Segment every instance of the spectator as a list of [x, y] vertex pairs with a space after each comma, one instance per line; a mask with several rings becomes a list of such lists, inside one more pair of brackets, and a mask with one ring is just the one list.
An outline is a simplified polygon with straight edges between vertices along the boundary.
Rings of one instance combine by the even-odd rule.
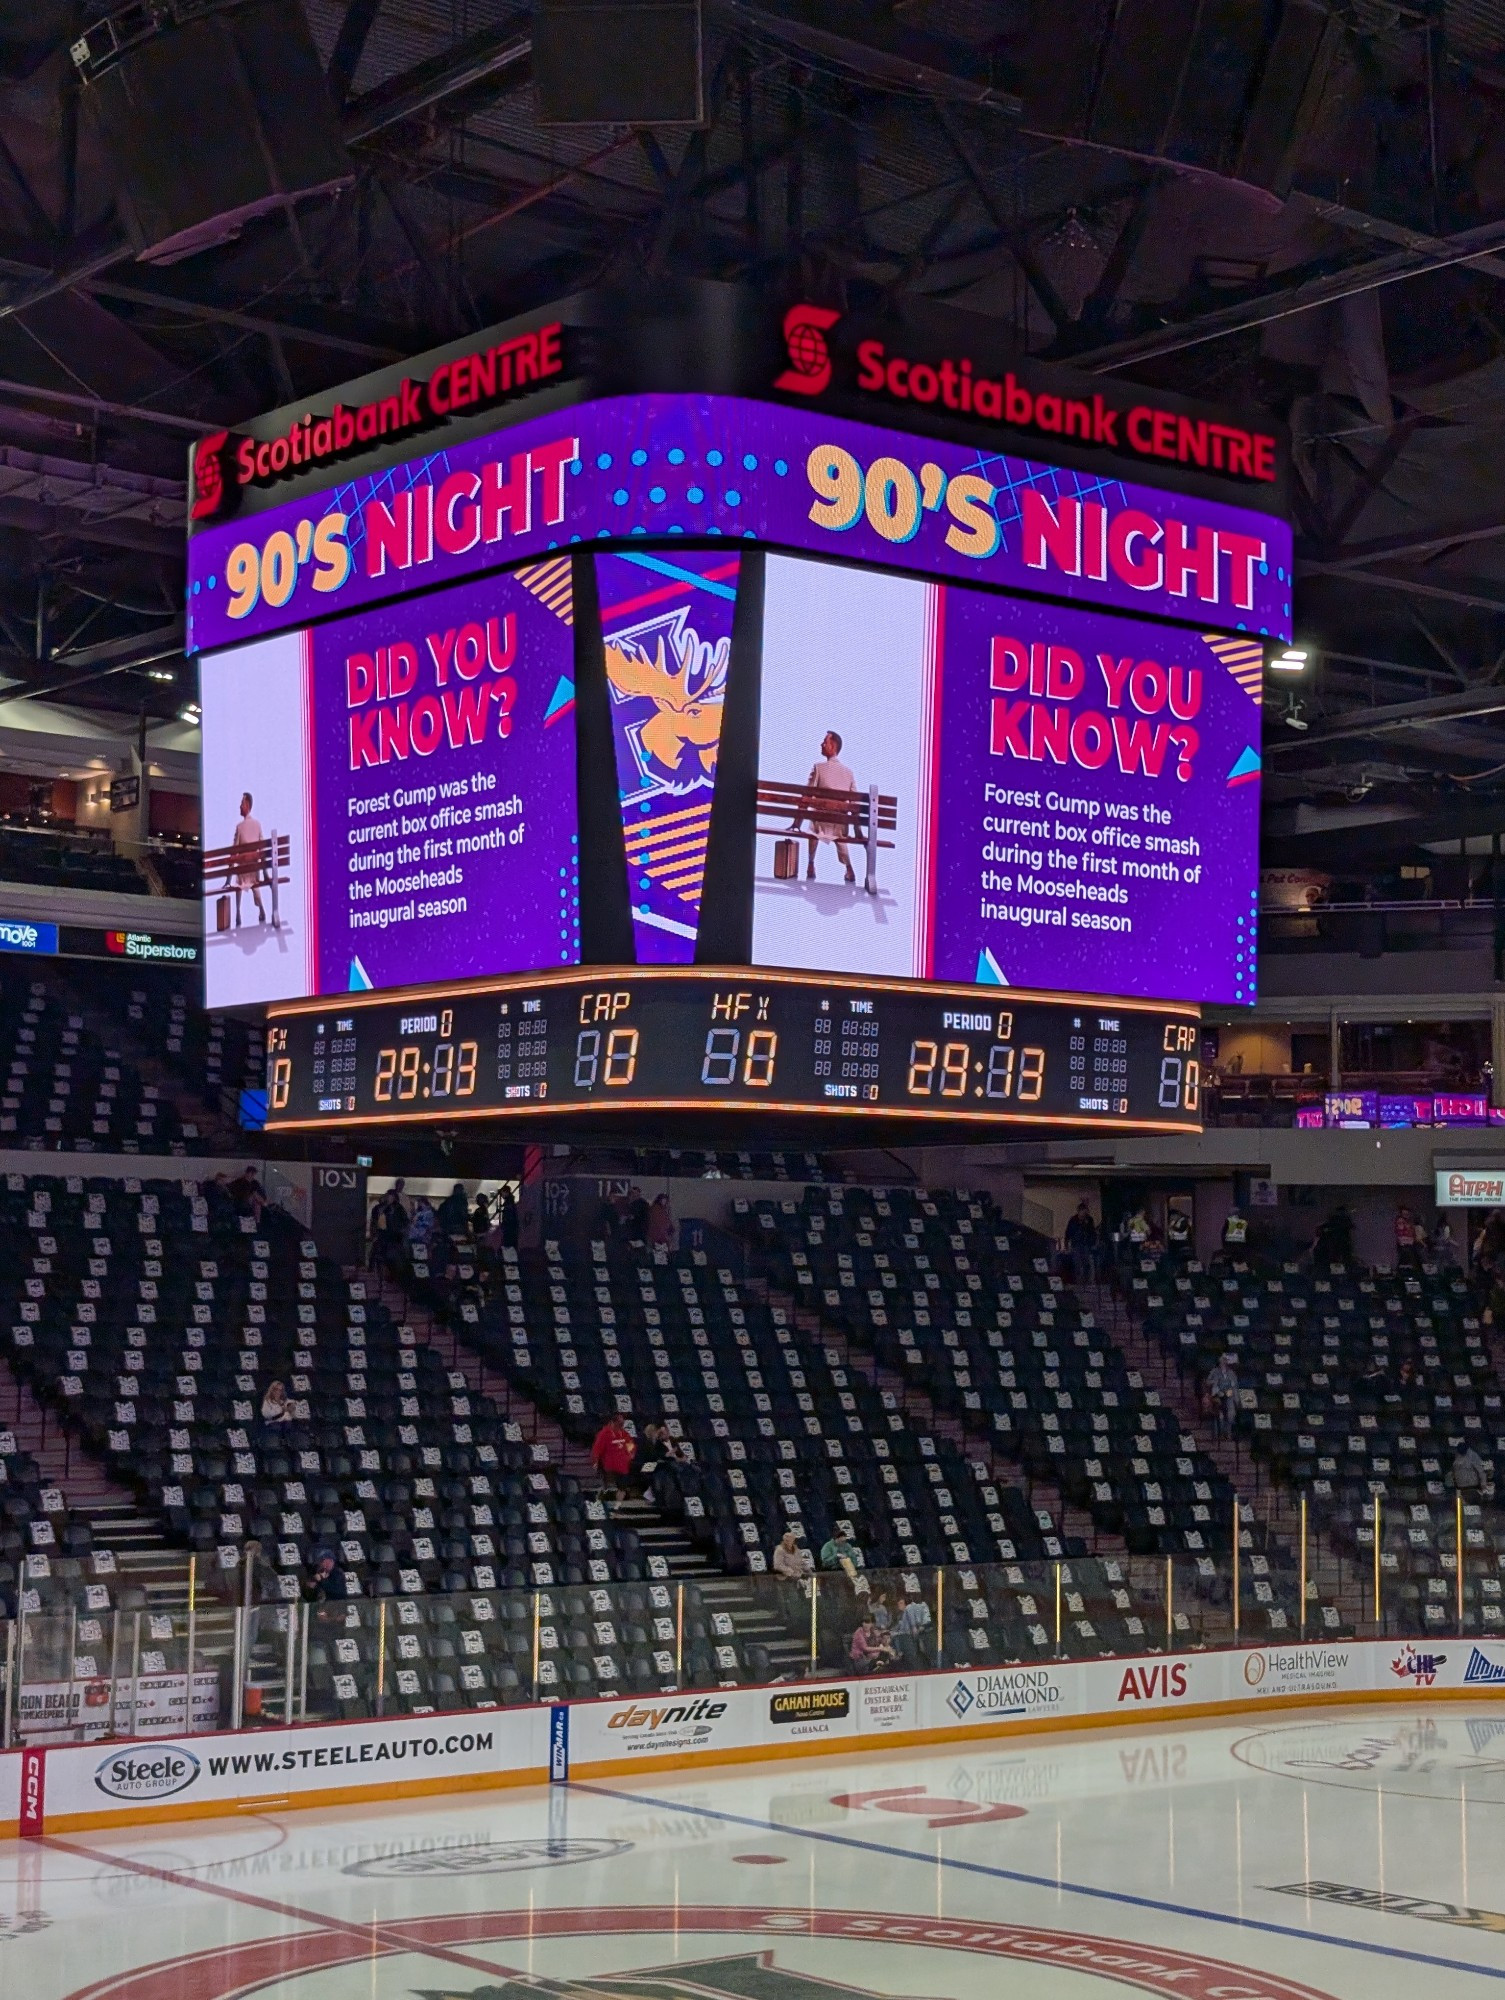
[[869, 1588], [867, 1579], [860, 1574], [865, 1565], [863, 1553], [853, 1537], [850, 1523], [845, 1520], [837, 1521], [832, 1535], [823, 1546], [820, 1555], [820, 1566], [823, 1570], [843, 1572], [855, 1591], [865, 1595]]
[[478, 1242], [485, 1237], [491, 1226], [491, 1216], [488, 1198], [483, 1191], [478, 1191], [475, 1201], [471, 1219], [472, 1234]]
[[1173, 1249], [1189, 1249], [1192, 1237], [1192, 1216], [1189, 1209], [1180, 1205], [1170, 1207], [1167, 1214], [1166, 1233], [1168, 1245]]
[[859, 1673], [873, 1673], [894, 1663], [894, 1649], [878, 1630], [871, 1609], [864, 1614], [852, 1637], [850, 1655], [853, 1671]]
[[873, 1593], [871, 1601], [871, 1614], [878, 1631], [886, 1640], [889, 1634], [894, 1621], [888, 1591], [883, 1587]]
[[637, 1450], [636, 1442], [619, 1413], [614, 1413], [600, 1429], [591, 1448], [591, 1457], [609, 1494], [619, 1490], [631, 1475]]
[[1394, 1232], [1397, 1268], [1414, 1267], [1419, 1261], [1417, 1242], [1418, 1226], [1415, 1216], [1407, 1204], [1402, 1203], [1397, 1205], [1394, 1222]]
[[1447, 1270], [1457, 1268], [1457, 1250], [1450, 1224], [1446, 1216], [1439, 1216], [1431, 1237], [1430, 1249], [1432, 1258], [1440, 1269]]
[[403, 1194], [406, 1182], [399, 1178], [376, 1205], [372, 1220], [372, 1242], [370, 1262], [373, 1269], [391, 1271], [399, 1264], [409, 1225], [408, 1213]]
[[284, 1382], [275, 1378], [268, 1386], [261, 1403], [261, 1416], [263, 1423], [271, 1425], [284, 1424], [293, 1421], [294, 1412], [289, 1400]]
[[502, 1191], [499, 1215], [499, 1226], [502, 1246], [507, 1249], [517, 1250], [520, 1234], [520, 1222], [518, 1206], [509, 1186]]
[[1212, 1416], [1214, 1436], [1232, 1439], [1238, 1399], [1238, 1380], [1234, 1357], [1226, 1350], [1206, 1377], [1205, 1390]]
[[649, 1211], [647, 1225], [647, 1241], [650, 1248], [672, 1249], [675, 1226], [668, 1195], [665, 1191], [656, 1197]]
[[465, 1231], [468, 1208], [466, 1192], [462, 1183], [456, 1182], [439, 1207], [437, 1220], [446, 1235], [453, 1239], [463, 1236]]
[[810, 1551], [800, 1545], [797, 1530], [792, 1526], [787, 1528], [774, 1549], [771, 1560], [772, 1574], [793, 1582], [802, 1583], [813, 1574], [814, 1564]]
[[1319, 1227], [1312, 1244], [1312, 1259], [1314, 1267], [1331, 1269], [1346, 1266], [1352, 1262], [1354, 1221], [1347, 1204], [1339, 1204]]
[[1230, 1210], [1223, 1226], [1221, 1240], [1224, 1250], [1241, 1251], [1247, 1243], [1248, 1224], [1239, 1207], [1235, 1205]]
[[437, 1221], [436, 1212], [427, 1197], [419, 1197], [416, 1203], [410, 1229], [410, 1239], [413, 1243], [426, 1246], [434, 1232]]
[[649, 1207], [640, 1186], [633, 1185], [627, 1198], [625, 1209], [625, 1236], [630, 1243], [647, 1243], [650, 1214]]
[[894, 1624], [891, 1636], [897, 1655], [904, 1665], [916, 1670], [924, 1669], [933, 1663], [934, 1622], [927, 1602], [920, 1596], [907, 1601]]
[[666, 1466], [685, 1463], [684, 1456], [664, 1425], [649, 1422], [645, 1424], [635, 1470], [644, 1498], [656, 1506], [662, 1506], [669, 1496], [659, 1492], [654, 1483], [656, 1474], [662, 1476]]
[[241, 1215], [249, 1215], [259, 1225], [262, 1212], [266, 1204], [265, 1194], [260, 1184], [254, 1165], [248, 1164], [240, 1175], [230, 1183], [228, 1190], [236, 1212]]
[[1489, 1498], [1493, 1496], [1494, 1482], [1493, 1468], [1466, 1438], [1460, 1442], [1453, 1461], [1452, 1472], [1453, 1483], [1459, 1495]]
[[305, 1601], [316, 1603], [344, 1600], [347, 1596], [344, 1575], [336, 1568], [333, 1552], [327, 1548], [321, 1548], [316, 1552], [312, 1566], [302, 1584], [302, 1595]]
[[788, 1526], [772, 1552], [771, 1569], [784, 1602], [784, 1616], [792, 1623], [801, 1619], [804, 1611], [803, 1600], [809, 1597], [814, 1566], [813, 1559], [808, 1549], [801, 1546], [795, 1529]]
[[1064, 1246], [1071, 1260], [1074, 1279], [1079, 1284], [1090, 1283], [1095, 1275], [1099, 1231], [1088, 1202], [1084, 1196], [1079, 1202], [1064, 1231]]

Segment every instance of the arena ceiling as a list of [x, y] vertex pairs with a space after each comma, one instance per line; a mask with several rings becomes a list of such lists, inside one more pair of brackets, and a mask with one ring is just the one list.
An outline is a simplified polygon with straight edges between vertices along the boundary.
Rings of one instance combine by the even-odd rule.
[[[160, 716], [191, 698], [194, 678], [180, 651], [184, 453], [194, 437], [603, 279], [644, 292], [686, 274], [793, 288], [845, 305], [923, 294], [1004, 321], [1022, 351], [1211, 399], [1261, 404], [1292, 428], [1301, 635], [1316, 664], [1267, 698], [1266, 844], [1269, 857], [1349, 867], [1505, 825], [1505, 0], [706, 0], [705, 127], [560, 126], [542, 123], [532, 67], [533, 9], [499, 0], [302, 0], [346, 159], [337, 187], [258, 216], [232, 237], [168, 262], [141, 253], [122, 196], [122, 165], [90, 114], [76, 46], [103, 18], [214, 11], [228, 0], [33, 0], [0, 19], [0, 672], [13, 690]], [[192, 132], [173, 156], [192, 174]]]

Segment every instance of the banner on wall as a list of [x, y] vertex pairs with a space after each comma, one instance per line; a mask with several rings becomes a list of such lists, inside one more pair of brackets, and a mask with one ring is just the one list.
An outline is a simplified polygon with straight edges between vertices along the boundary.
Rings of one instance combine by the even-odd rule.
[[306, 629], [289, 631], [201, 662], [205, 850], [288, 837], [289, 857], [273, 902], [267, 866], [228, 863], [207, 870], [206, 989], [210, 1007], [431, 982], [579, 962], [571, 574], [567, 558]]
[[[17, 1699], [16, 1726], [19, 1739], [30, 1743], [69, 1742], [82, 1732], [92, 1739], [116, 1734], [153, 1735], [183, 1731], [187, 1698], [183, 1674], [140, 1675], [136, 1680], [100, 1678], [22, 1682]], [[218, 1672], [211, 1669], [196, 1671], [193, 1678], [193, 1730], [217, 1731], [220, 1720], [220, 1686]]]
[[194, 535], [188, 546], [187, 648], [207, 651], [516, 562], [543, 560], [575, 543], [637, 535], [746, 538], [852, 561], [883, 564], [1272, 638], [1291, 636], [1291, 528], [1252, 509], [836, 417], [821, 410], [703, 394], [606, 397], [467, 440]]
[[643, 551], [597, 557], [595, 563], [637, 964], [693, 963], [720, 743], [740, 561], [735, 553], [666, 555]]

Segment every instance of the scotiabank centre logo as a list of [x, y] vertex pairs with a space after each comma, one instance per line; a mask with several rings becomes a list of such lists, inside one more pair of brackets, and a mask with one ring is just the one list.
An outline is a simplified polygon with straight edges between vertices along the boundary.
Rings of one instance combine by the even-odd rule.
[[825, 333], [842, 317], [838, 311], [801, 302], [790, 308], [783, 321], [783, 332], [790, 367], [774, 379], [774, 388], [814, 397], [824, 392], [832, 380], [832, 359]]
[[199, 1775], [200, 1761], [194, 1753], [178, 1745], [153, 1745], [149, 1749], [135, 1748], [111, 1753], [96, 1769], [95, 1784], [107, 1796], [126, 1801], [140, 1801], [164, 1798], [187, 1789]]

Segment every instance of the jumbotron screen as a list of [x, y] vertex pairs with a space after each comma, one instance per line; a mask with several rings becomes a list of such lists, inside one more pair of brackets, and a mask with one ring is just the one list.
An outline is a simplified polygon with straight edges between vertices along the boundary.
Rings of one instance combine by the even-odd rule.
[[[770, 403], [699, 394], [612, 397], [495, 431], [307, 499], [204, 528], [190, 543], [192, 640], [202, 657], [205, 847], [228, 853], [206, 927], [207, 1000], [214, 1007], [569, 969], [604, 956], [637, 966], [748, 965], [858, 978], [1196, 1002], [1254, 998], [1261, 677], [1265, 640], [1290, 632], [1290, 530], [1271, 514]], [[274, 921], [267, 886], [232, 857], [248, 826], [261, 841], [288, 838]]]

